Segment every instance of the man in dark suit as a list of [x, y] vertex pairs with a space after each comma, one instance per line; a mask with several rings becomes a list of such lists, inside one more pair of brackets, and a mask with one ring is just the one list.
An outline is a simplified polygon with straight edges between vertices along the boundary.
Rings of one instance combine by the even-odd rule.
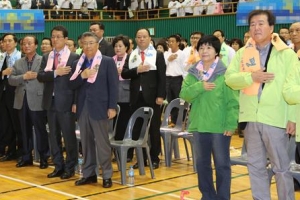
[[18, 147], [18, 151], [22, 152], [22, 135], [21, 130], [20, 123], [17, 111], [13, 107], [14, 98], [15, 94], [15, 87], [8, 84], [8, 78], [12, 71], [12, 67], [16, 60], [21, 59], [21, 52], [16, 49], [18, 40], [15, 34], [9, 33], [3, 35], [3, 43], [6, 53], [2, 55], [2, 59], [5, 59], [1, 62], [0, 71], [0, 132], [0, 149], [3, 153], [6, 146], [8, 147], [7, 151], [0, 161], [9, 161], [17, 158], [17, 150], [16, 146]]
[[98, 159], [102, 170], [103, 182], [103, 187], [108, 188], [112, 186], [112, 182], [111, 178], [113, 173], [111, 159], [111, 150], [108, 132], [108, 123], [116, 114], [118, 90], [118, 73], [113, 59], [102, 55], [98, 49], [98, 42], [99, 38], [93, 32], [84, 32], [81, 39], [83, 47], [83, 53], [78, 62], [74, 62], [72, 69], [73, 74], [71, 77], [70, 85], [73, 89], [77, 89], [77, 115], [79, 122], [80, 133], [84, 160], [83, 169], [83, 178], [75, 182], [76, 186], [97, 182], [96, 170], [98, 170], [97, 161]]
[[[148, 29], [141, 28], [136, 33], [136, 39], [137, 47], [126, 60], [121, 76], [125, 79], [131, 79], [130, 86], [130, 102], [132, 109], [132, 113], [140, 107], [145, 106], [149, 106], [153, 108], [154, 112], [150, 126], [150, 141], [151, 143], [150, 154], [153, 166], [155, 169], [159, 167], [160, 158], [158, 157], [161, 151], [160, 128], [161, 121], [160, 116], [161, 116], [160, 107], [162, 104], [166, 94], [166, 66], [163, 54], [155, 49], [150, 43], [151, 39]], [[138, 139], [138, 128], [133, 131], [133, 139]], [[133, 168], [139, 168], [136, 163]], [[128, 154], [133, 154], [131, 149]]]
[[42, 56], [38, 55], [36, 51], [38, 45], [38, 41], [36, 37], [32, 35], [28, 35], [23, 38], [22, 44], [25, 57], [17, 60], [13, 66], [13, 70], [8, 80], [9, 84], [16, 87], [14, 102], [14, 108], [18, 110], [22, 133], [23, 141], [23, 152], [22, 159], [17, 163], [16, 167], [21, 167], [33, 165], [32, 151], [33, 149], [33, 127], [34, 127], [37, 143], [37, 149], [34, 149], [39, 152], [40, 158], [40, 168], [44, 169], [48, 167], [47, 160], [49, 156], [48, 134], [46, 128], [47, 119], [46, 118], [46, 112], [42, 108], [42, 97], [44, 86], [45, 85], [37, 80], [37, 73], [40, 67]]
[[[42, 107], [47, 111], [48, 122], [50, 131], [50, 141], [52, 158], [55, 168], [52, 173], [48, 174], [48, 178], [59, 177], [62, 179], [68, 179], [74, 175], [78, 157], [77, 142], [75, 132], [75, 114], [71, 111], [75, 111], [74, 103], [75, 92], [68, 86], [72, 63], [80, 57], [77, 54], [70, 52], [67, 46], [65, 45], [68, 39], [68, 32], [66, 28], [62, 26], [55, 26], [51, 31], [51, 39], [54, 50], [47, 54], [44, 54], [41, 64], [40, 70], [37, 78], [40, 82], [44, 82], [43, 101]], [[63, 136], [66, 153], [66, 161], [64, 162], [62, 147], [62, 136]]]
[[90, 32], [92, 32], [96, 34], [98, 36], [99, 40], [99, 49], [102, 55], [109, 56], [109, 57], [113, 57], [115, 54], [114, 50], [112, 46], [109, 42], [105, 40], [103, 36], [104, 34], [105, 27], [102, 23], [98, 22], [94, 22], [90, 24]]

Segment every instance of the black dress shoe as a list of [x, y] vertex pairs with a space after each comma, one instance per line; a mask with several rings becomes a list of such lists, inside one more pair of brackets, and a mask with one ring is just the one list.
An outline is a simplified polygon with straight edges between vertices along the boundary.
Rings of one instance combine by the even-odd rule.
[[44, 169], [48, 168], [48, 162], [46, 161], [40, 161], [40, 166], [39, 167], [40, 169]]
[[159, 167], [159, 162], [152, 162], [153, 169], [158, 169]]
[[95, 176], [92, 176], [85, 178], [84, 177], [76, 181], [75, 184], [77, 186], [88, 184], [93, 183], [97, 183], [97, 175], [93, 175]]
[[33, 165], [33, 161], [24, 161], [22, 160], [16, 164], [16, 167], [19, 168], [19, 167], [32, 166]]
[[107, 179], [103, 179], [103, 188], [108, 188], [112, 187], [112, 182], [111, 178]]
[[0, 163], [1, 162], [9, 161], [17, 159], [17, 157], [15, 153], [9, 153], [5, 155], [0, 159]]
[[75, 172], [73, 171], [64, 171], [62, 175], [59, 177], [62, 179], [68, 179], [75, 175]]
[[59, 170], [55, 169], [53, 172], [47, 175], [48, 178], [60, 177], [64, 172], [64, 170]]
[[[138, 169], [139, 167], [138, 162], [133, 165], [133, 169]], [[145, 167], [148, 166], [146, 161], [145, 163], [144, 161], [144, 165]]]

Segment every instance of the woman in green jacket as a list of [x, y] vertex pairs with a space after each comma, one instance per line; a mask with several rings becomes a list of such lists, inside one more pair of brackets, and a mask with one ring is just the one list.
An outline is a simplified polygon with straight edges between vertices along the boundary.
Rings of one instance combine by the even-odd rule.
[[[229, 148], [232, 135], [237, 126], [238, 110], [238, 93], [229, 88], [225, 83], [224, 79], [224, 75], [226, 68], [219, 57], [221, 45], [217, 37], [212, 35], [208, 35], [201, 38], [198, 43], [197, 47], [201, 60], [189, 69], [187, 77], [184, 80], [180, 94], [181, 98], [191, 103], [191, 109], [189, 117], [189, 124], [188, 131], [193, 133], [196, 155], [197, 158], [196, 163], [198, 178], [198, 185], [199, 189], [202, 194], [202, 200], [230, 199], [231, 170]], [[211, 155], [213, 156], [216, 173], [216, 188], [215, 190], [212, 176]]]

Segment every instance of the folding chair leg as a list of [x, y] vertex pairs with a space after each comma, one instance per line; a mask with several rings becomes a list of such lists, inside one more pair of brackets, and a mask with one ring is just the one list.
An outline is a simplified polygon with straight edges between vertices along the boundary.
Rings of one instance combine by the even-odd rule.
[[178, 139], [174, 140], [174, 142], [172, 146], [173, 146], [174, 151], [174, 155], [175, 159], [180, 159], [180, 155], [179, 148]]
[[144, 161], [142, 148], [138, 147], [139, 148], [135, 148], [137, 156], [137, 160], [139, 168], [139, 174], [141, 175], [145, 175], [145, 170]]
[[127, 155], [127, 150], [122, 149], [120, 148], [118, 152], [118, 153], [120, 156], [120, 160], [121, 176], [121, 183], [122, 185], [126, 185], [126, 171]]
[[151, 158], [150, 153], [149, 147], [145, 147], [147, 155], [147, 156], [149, 163], [152, 180], [153, 179], [155, 178], [154, 171]]
[[[187, 139], [183, 138], [185, 148], [187, 157], [187, 160], [190, 161], [190, 158], [188, 148], [186, 141], [186, 140]], [[192, 146], [191, 145], [191, 147], [192, 147]]]

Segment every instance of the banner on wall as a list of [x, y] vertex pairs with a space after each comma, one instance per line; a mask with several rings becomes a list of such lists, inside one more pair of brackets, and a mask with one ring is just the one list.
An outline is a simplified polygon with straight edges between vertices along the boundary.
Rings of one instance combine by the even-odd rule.
[[261, 9], [266, 10], [271, 10], [274, 14], [276, 17], [276, 24], [286, 24], [293, 23], [298, 21], [299, 23], [300, 19], [300, 1], [298, 0], [274, 0], [270, 1], [262, 0], [255, 0], [257, 1], [242, 2], [238, 3], [236, 15], [236, 22], [237, 26], [248, 26], [248, 14], [253, 10]]
[[9, 33], [7, 32], [16, 33], [37, 33], [44, 32], [45, 26], [45, 24], [43, 10], [34, 10], [36, 9], [29, 10], [15, 9], [13, 10], [1, 10], [0, 15], [0, 33]]

